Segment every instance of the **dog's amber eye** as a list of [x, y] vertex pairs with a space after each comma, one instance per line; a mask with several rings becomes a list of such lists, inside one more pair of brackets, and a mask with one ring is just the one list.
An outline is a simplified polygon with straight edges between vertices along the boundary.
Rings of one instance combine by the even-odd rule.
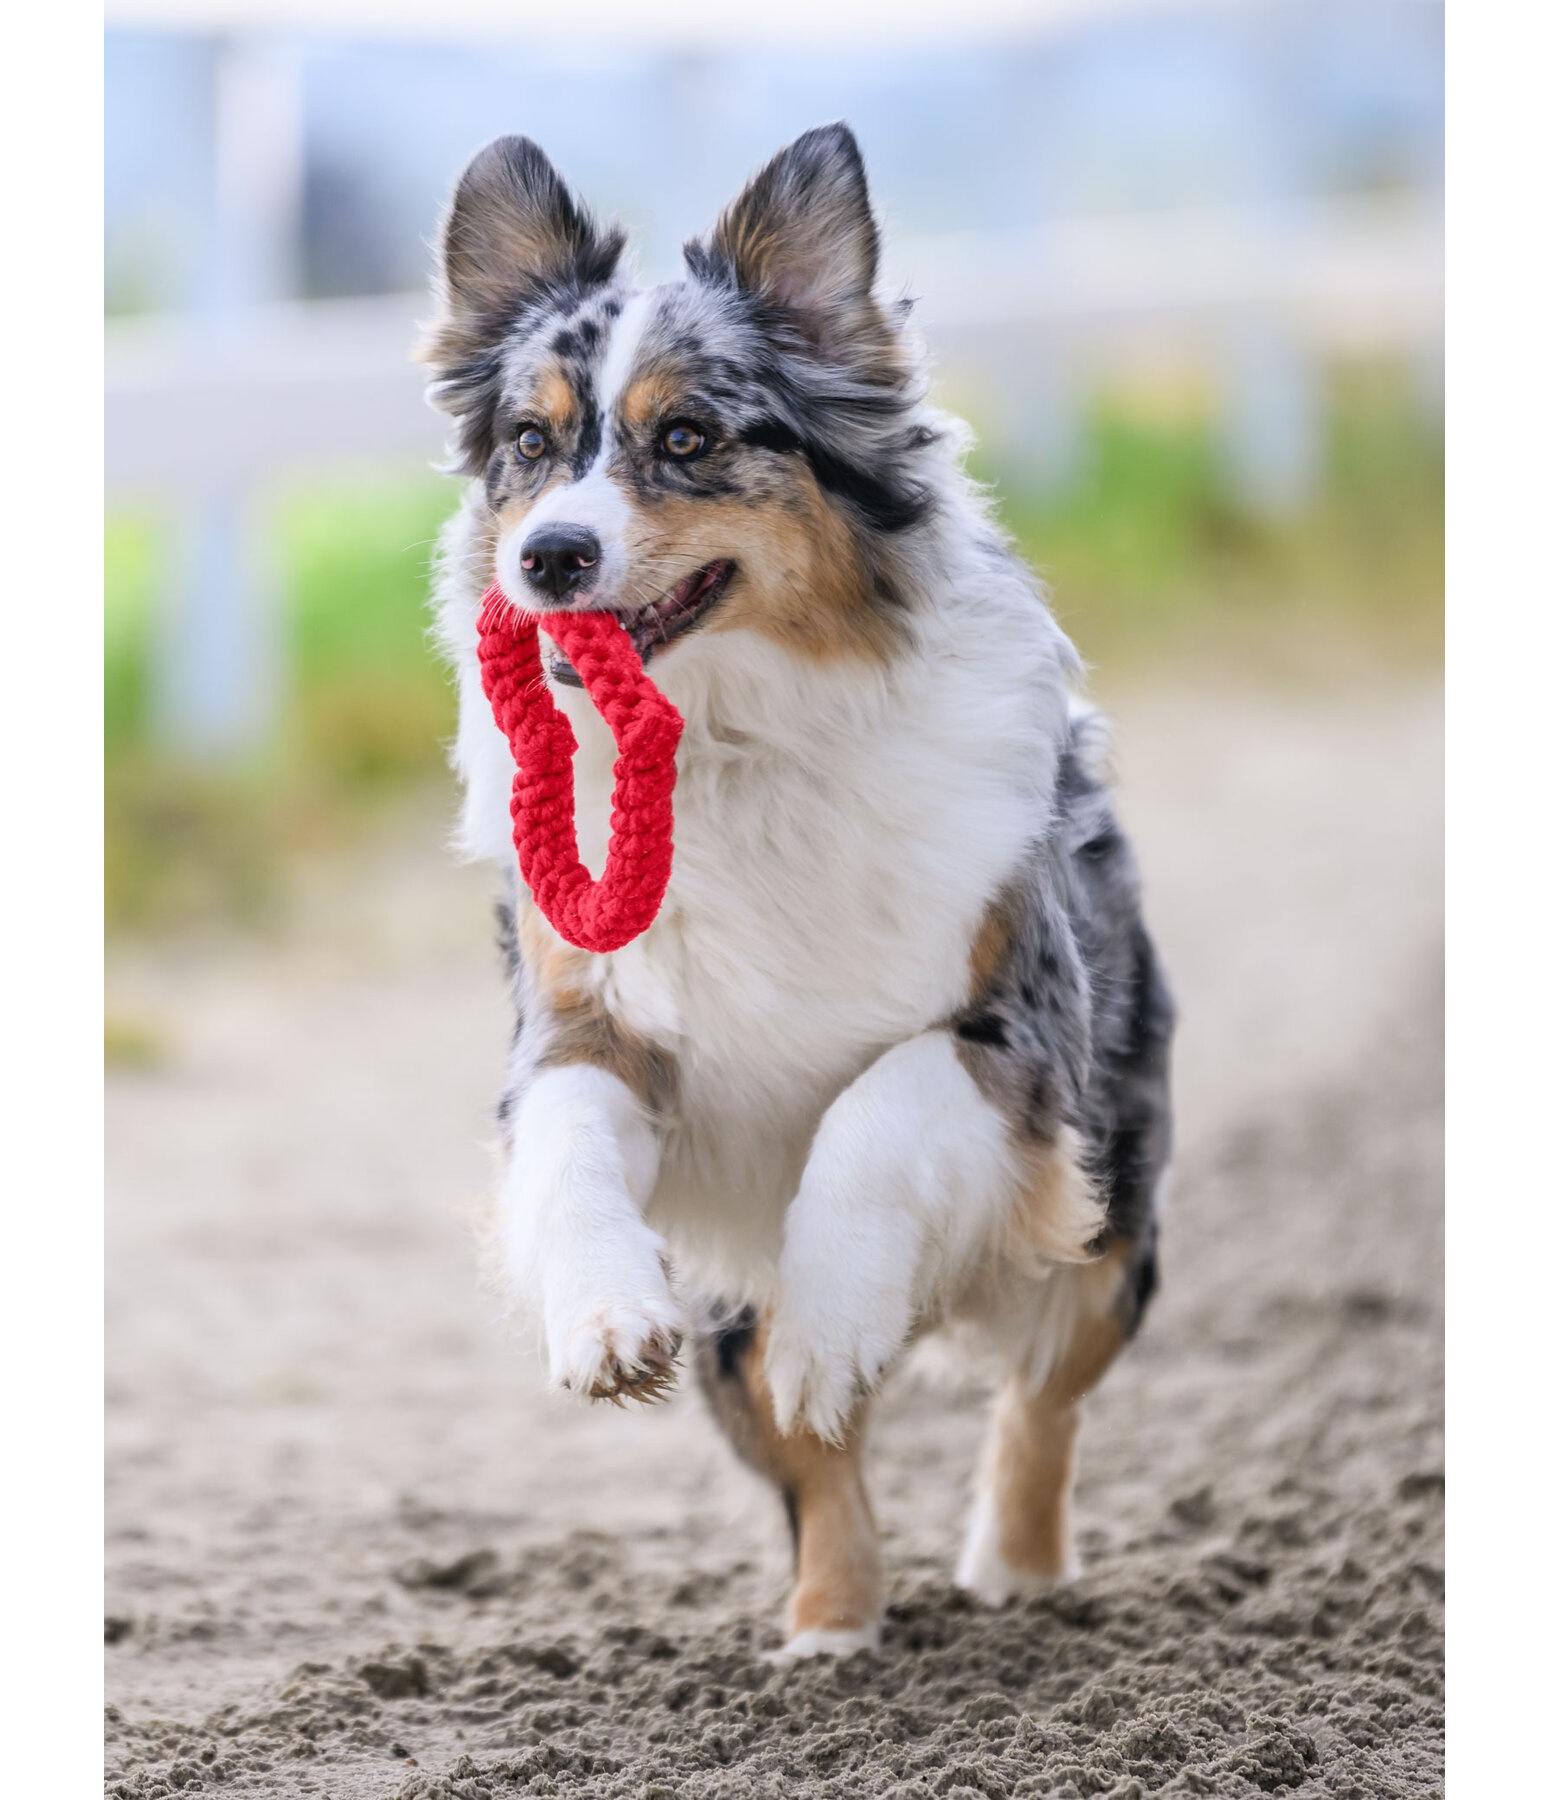
[[544, 434], [535, 428], [529, 427], [521, 432], [516, 441], [520, 455], [526, 460], [535, 461], [543, 455], [547, 446]]
[[705, 434], [695, 427], [683, 422], [666, 427], [661, 436], [662, 449], [669, 455], [680, 459], [690, 457], [698, 453], [706, 443]]

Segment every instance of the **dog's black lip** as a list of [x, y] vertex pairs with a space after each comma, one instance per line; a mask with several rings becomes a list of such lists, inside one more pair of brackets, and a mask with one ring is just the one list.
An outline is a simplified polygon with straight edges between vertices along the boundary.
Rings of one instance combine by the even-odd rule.
[[[715, 559], [692, 572], [661, 598], [620, 617], [644, 666], [654, 652], [698, 626], [720, 599], [736, 567], [730, 559]], [[555, 647], [550, 652], [549, 667], [551, 678], [559, 684], [579, 688], [584, 684], [565, 654]]]

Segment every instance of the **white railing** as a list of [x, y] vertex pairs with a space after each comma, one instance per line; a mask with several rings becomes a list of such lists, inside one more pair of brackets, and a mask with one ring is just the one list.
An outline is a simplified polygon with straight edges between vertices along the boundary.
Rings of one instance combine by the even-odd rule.
[[[1270, 210], [1219, 210], [1060, 222], [1025, 232], [901, 240], [889, 258], [889, 281], [922, 297], [916, 317], [945, 375], [984, 397], [975, 424], [1034, 481], [1059, 482], [1079, 460], [1085, 399], [1092, 384], [1136, 359], [1203, 363], [1216, 376], [1231, 464], [1247, 498], [1266, 509], [1294, 505], [1315, 475], [1322, 437], [1318, 366], [1328, 354], [1381, 348], [1411, 356], [1424, 368], [1440, 362], [1443, 294], [1440, 208], [1344, 204]], [[279, 670], [274, 613], [265, 590], [262, 528], [254, 513], [254, 490], [274, 474], [358, 462], [423, 464], [440, 454], [447, 424], [424, 403], [425, 372], [408, 355], [429, 302], [418, 295], [308, 303], [278, 303], [204, 315], [112, 322], [107, 333], [106, 473], [111, 496], [157, 495], [176, 504], [186, 521], [185, 553], [161, 619], [158, 679], [162, 719], [170, 735], [205, 749], [234, 748], [262, 736], [271, 720]]]

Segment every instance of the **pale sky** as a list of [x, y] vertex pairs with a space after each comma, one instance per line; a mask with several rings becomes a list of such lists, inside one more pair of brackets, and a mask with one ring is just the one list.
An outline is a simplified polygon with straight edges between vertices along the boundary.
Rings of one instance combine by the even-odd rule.
[[[500, 0], [107, 0], [105, 14], [108, 25], [194, 29], [299, 29], [368, 35], [523, 37], [553, 41], [607, 32], [609, 48], [640, 44], [730, 45], [751, 44], [875, 45], [882, 50], [936, 40], [1028, 37], [1111, 14], [1180, 9], [1177, 0], [773, 0], [756, 6], [733, 0]], [[1223, 11], [1253, 7], [1263, 0], [1210, 0]]]

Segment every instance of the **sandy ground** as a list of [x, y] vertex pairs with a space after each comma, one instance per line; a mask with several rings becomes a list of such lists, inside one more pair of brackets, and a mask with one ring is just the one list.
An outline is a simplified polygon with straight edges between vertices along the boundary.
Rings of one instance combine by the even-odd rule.
[[645, 1413], [587, 1410], [550, 1398], [477, 1289], [467, 1220], [490, 1178], [489, 1117], [505, 1030], [481, 872], [450, 866], [430, 812], [362, 855], [314, 873], [283, 944], [117, 957], [112, 1006], [165, 1041], [162, 1066], [110, 1079], [108, 1792], [135, 1797], [194, 1791], [347, 1797], [925, 1795], [1327, 1794], [1365, 1800], [1441, 1793], [1441, 700], [1431, 685], [1317, 697], [1189, 691], [1113, 697], [1128, 818], [1142, 847], [1154, 924], [1181, 998], [1178, 1177], [1163, 1240], [1163, 1287], [1140, 1340], [1092, 1402], [1077, 1499], [1086, 1575], [1062, 1596], [993, 1614], [956, 1597], [947, 1579], [983, 1419], [984, 1395], [899, 1384], [881, 1404], [871, 1461], [893, 1579], [882, 1652], [840, 1666], [772, 1667], [788, 1560], [776, 1505], [715, 1437], [692, 1391]]

